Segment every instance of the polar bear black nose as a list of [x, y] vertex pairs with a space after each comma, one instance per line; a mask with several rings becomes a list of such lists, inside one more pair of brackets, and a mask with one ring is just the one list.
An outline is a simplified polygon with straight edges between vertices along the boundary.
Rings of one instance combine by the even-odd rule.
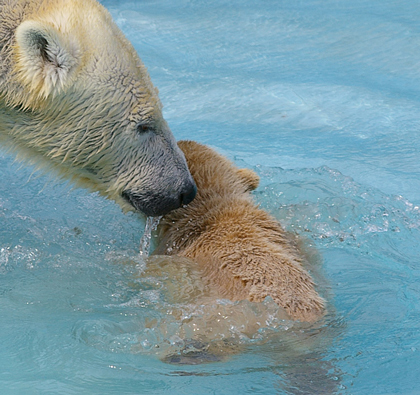
[[180, 195], [180, 207], [184, 206], [182, 205], [187, 205], [193, 201], [195, 197], [197, 192], [197, 188], [194, 182], [186, 188], [185, 187], [185, 191], [182, 191]]
[[197, 192], [197, 188], [192, 178], [191, 181], [187, 181], [178, 193], [157, 193], [153, 191], [149, 191], [135, 192], [128, 190], [122, 192], [122, 197], [137, 210], [142, 212], [148, 216], [159, 216], [164, 215], [173, 210], [188, 204], [195, 198]]

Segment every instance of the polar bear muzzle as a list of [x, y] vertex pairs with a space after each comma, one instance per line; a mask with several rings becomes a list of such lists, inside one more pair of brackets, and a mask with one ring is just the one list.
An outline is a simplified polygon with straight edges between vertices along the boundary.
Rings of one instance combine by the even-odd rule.
[[188, 180], [177, 193], [163, 195], [152, 192], [133, 192], [129, 190], [123, 192], [122, 194], [123, 198], [127, 201], [137, 210], [148, 216], [161, 216], [166, 214], [173, 210], [189, 204], [195, 197], [197, 192], [197, 188], [193, 180]]

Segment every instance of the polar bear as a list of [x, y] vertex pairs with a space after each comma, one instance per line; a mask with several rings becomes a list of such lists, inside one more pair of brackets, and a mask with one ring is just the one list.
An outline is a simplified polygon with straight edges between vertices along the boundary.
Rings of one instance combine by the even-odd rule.
[[198, 264], [203, 280], [212, 290], [216, 289], [218, 296], [236, 301], [246, 299], [259, 303], [269, 296], [281, 307], [285, 310], [290, 319], [313, 323], [325, 314], [325, 301], [315, 290], [314, 281], [303, 266], [303, 256], [278, 222], [254, 203], [250, 192], [258, 187], [259, 180], [258, 175], [248, 169], [239, 169], [231, 162], [208, 147], [192, 141], [180, 141], [178, 145], [184, 153], [192, 175], [198, 187], [197, 197], [191, 204], [173, 211], [163, 217], [158, 228], [159, 243], [154, 251], [154, 255], [176, 255], [189, 258]]
[[60, 176], [116, 201], [125, 210], [135, 209], [151, 216], [162, 215], [191, 201], [196, 194], [196, 187], [187, 167], [186, 161], [162, 115], [157, 89], [153, 86], [145, 67], [128, 41], [112, 20], [110, 15], [96, 0], [0, 0], [0, 144], [16, 152], [19, 159], [25, 159], [39, 168], [53, 170]]

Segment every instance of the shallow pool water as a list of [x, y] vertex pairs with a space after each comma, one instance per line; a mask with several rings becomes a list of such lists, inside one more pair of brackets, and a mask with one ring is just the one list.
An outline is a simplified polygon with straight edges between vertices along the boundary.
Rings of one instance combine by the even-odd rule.
[[[32, 175], [33, 169], [15, 164], [13, 155], [0, 150], [0, 387], [3, 394], [417, 394], [420, 383], [420, 117], [420, 7], [416, 1], [343, 0], [263, 1], [141, 1], [103, 0], [113, 17], [138, 51], [160, 92], [166, 118], [177, 139], [192, 139], [211, 145], [241, 166], [253, 168], [262, 179], [254, 198], [290, 231], [299, 235], [318, 276], [319, 288], [329, 301], [329, 313], [322, 322], [309, 326], [287, 321], [269, 299], [260, 304], [211, 299], [211, 290], [205, 289], [188, 261], [145, 260], [138, 252], [145, 220], [134, 214], [124, 215], [114, 203], [38, 174]], [[199, 332], [210, 350], [229, 349], [231, 357], [210, 360], [217, 352], [209, 352], [207, 361], [177, 361], [166, 357], [186, 348], [199, 349], [202, 345], [187, 340]]]

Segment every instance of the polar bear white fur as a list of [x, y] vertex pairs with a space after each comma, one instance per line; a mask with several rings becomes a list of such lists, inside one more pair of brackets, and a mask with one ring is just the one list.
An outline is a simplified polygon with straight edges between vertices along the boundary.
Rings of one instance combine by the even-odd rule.
[[157, 91], [152, 84], [146, 69], [132, 46], [114, 23], [109, 13], [96, 0], [0, 0], [0, 144], [17, 152], [18, 156], [42, 168], [53, 169], [61, 176], [116, 201], [126, 210], [137, 209], [148, 215], [161, 215], [194, 199], [196, 189], [184, 157], [163, 117]]

